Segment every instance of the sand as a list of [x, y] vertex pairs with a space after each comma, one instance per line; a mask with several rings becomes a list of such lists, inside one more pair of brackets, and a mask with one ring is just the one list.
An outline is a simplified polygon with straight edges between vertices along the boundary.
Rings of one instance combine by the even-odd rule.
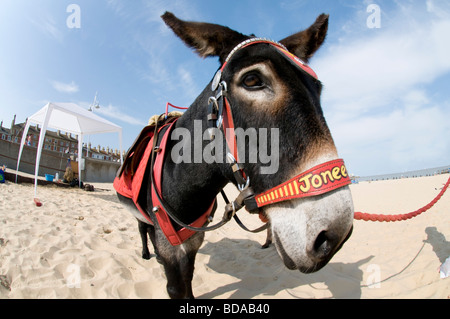
[[[86, 192], [80, 189], [67, 189], [54, 186], [39, 186], [37, 194], [44, 206], [36, 207], [33, 201], [34, 189], [31, 184], [0, 183], [0, 298], [168, 298], [165, 288], [166, 282], [162, 266], [153, 258], [147, 261], [141, 258], [141, 244], [136, 221], [118, 202], [111, 184], [95, 184], [95, 192]], [[450, 190], [431, 210], [409, 221], [390, 223], [355, 221], [353, 235], [327, 266], [318, 272], [308, 275], [286, 269], [273, 246], [263, 251], [260, 247], [265, 240], [265, 233], [255, 234], [245, 233], [233, 221], [217, 231], [206, 233], [206, 239], [197, 256], [193, 285], [194, 295], [198, 298], [429, 298], [450, 299], [450, 278], [440, 279], [439, 267], [450, 254]], [[373, 213], [405, 213], [423, 206], [433, 199], [450, 175], [440, 175], [431, 177], [362, 183], [351, 186], [356, 210]], [[241, 212], [239, 216], [251, 226], [260, 226], [259, 218]], [[231, 197], [235, 190], [231, 187], [226, 188]]]

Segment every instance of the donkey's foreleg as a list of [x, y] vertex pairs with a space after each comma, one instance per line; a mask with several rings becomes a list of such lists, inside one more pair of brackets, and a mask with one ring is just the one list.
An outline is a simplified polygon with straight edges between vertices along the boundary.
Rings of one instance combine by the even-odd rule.
[[188, 298], [185, 284], [181, 274], [180, 264], [177, 259], [171, 260], [167, 260], [163, 257], [163, 264], [165, 272], [167, 279], [167, 283], [166, 288], [168, 294], [171, 299], [183, 299]]
[[183, 245], [176, 246], [172, 246], [167, 240], [158, 226], [155, 230], [155, 250], [157, 247], [161, 262], [163, 266], [167, 281], [166, 289], [168, 294], [171, 299], [179, 299], [188, 298], [188, 294], [186, 290], [185, 280], [184, 282], [182, 267], [186, 267], [185, 253]]
[[161, 265], [162, 261], [158, 250], [158, 246], [156, 243], [155, 231], [155, 227], [151, 226], [148, 227], [148, 232], [152, 243], [153, 245], [156, 256], [156, 259]]
[[191, 299], [195, 298], [193, 294], [192, 287], [192, 283], [195, 266], [195, 261], [196, 255], [204, 239], [204, 232], [196, 234], [183, 244], [180, 248], [184, 254], [180, 260], [180, 265], [181, 275], [184, 281], [186, 292], [186, 297]]
[[204, 233], [197, 233], [181, 245], [175, 246], [171, 246], [165, 239], [164, 243], [158, 240], [158, 247], [167, 280], [167, 284], [166, 288], [170, 298], [174, 299], [189, 298], [194, 298], [192, 290], [192, 283], [195, 261], [195, 257], [203, 241]]
[[193, 294], [192, 287], [192, 282], [194, 270], [195, 258], [196, 252], [193, 254], [189, 254], [192, 256], [187, 256], [181, 260], [181, 275], [183, 279], [186, 293], [185, 298], [191, 299], [195, 298]]
[[141, 238], [142, 244], [142, 258], [148, 260], [151, 258], [150, 252], [148, 248], [148, 239], [147, 235], [148, 233], [148, 229], [149, 225], [139, 220], [138, 221], [138, 227]]

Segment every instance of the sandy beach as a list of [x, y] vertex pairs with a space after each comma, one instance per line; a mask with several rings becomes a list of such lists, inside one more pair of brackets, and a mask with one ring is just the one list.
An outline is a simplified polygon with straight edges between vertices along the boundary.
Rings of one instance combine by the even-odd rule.
[[[38, 196], [44, 206], [37, 208], [33, 201], [34, 185], [8, 183], [0, 185], [0, 298], [168, 298], [165, 288], [166, 282], [162, 266], [153, 258], [146, 260], [141, 259], [141, 244], [136, 221], [119, 203], [111, 184], [94, 184], [95, 192], [51, 186], [38, 186]], [[411, 220], [391, 223], [355, 221], [353, 235], [326, 267], [316, 273], [308, 275], [286, 269], [273, 246], [265, 250], [260, 248], [265, 239], [265, 232], [258, 234], [245, 233], [233, 221], [217, 231], [206, 233], [206, 239], [197, 256], [193, 285], [194, 295], [198, 298], [427, 298], [450, 299], [450, 278], [440, 279], [439, 267], [450, 254], [450, 190], [440, 201], [427, 212]], [[356, 211], [372, 213], [406, 213], [422, 207], [434, 198], [448, 178], [449, 174], [430, 177], [360, 183], [351, 186]], [[238, 216], [252, 227], [261, 225], [258, 217], [248, 215], [243, 211]], [[226, 191], [232, 197], [235, 190], [229, 186]], [[220, 206], [217, 216], [221, 216], [223, 202], [219, 198]]]

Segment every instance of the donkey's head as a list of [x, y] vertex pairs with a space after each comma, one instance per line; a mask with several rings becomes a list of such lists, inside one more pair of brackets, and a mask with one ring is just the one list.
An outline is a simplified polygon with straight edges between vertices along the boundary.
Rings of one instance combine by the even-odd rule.
[[[293, 62], [278, 50], [276, 46], [266, 43], [259, 43], [247, 46], [241, 45], [237, 51], [232, 50], [244, 41], [252, 38], [222, 26], [213, 24], [181, 21], [172, 14], [167, 12], [162, 17], [168, 26], [189, 46], [195, 49], [201, 57], [218, 56], [222, 65], [226, 62], [221, 79], [227, 83], [228, 92], [227, 97], [232, 108], [235, 127], [244, 129], [255, 128], [258, 135], [261, 128], [270, 133], [271, 128], [277, 128], [279, 133], [279, 143], [271, 146], [272, 153], [278, 148], [278, 170], [269, 175], [263, 173], [264, 164], [260, 161], [252, 162], [248, 160], [250, 153], [246, 152], [246, 160], [242, 159], [245, 172], [250, 179], [253, 190], [257, 193], [265, 191], [317, 165], [338, 158], [337, 151], [322, 112], [320, 103], [321, 85], [320, 81]], [[270, 219], [275, 245], [286, 266], [291, 269], [298, 269], [303, 272], [313, 272], [323, 267], [351, 234], [353, 217], [353, 205], [350, 191], [348, 186], [318, 196], [292, 200], [273, 204], [263, 208], [265, 215]], [[328, 15], [321, 14], [313, 25], [304, 31], [294, 34], [280, 41], [289, 52], [306, 62], [310, 59], [324, 41], [328, 26]], [[229, 174], [229, 166], [224, 166], [224, 175]]]

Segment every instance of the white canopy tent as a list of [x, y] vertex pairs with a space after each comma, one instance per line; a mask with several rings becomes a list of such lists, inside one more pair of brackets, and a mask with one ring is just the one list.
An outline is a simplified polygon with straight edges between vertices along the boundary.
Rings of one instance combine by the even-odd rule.
[[50, 102], [36, 113], [28, 118], [23, 132], [17, 165], [18, 172], [23, 149], [27, 136], [29, 128], [31, 124], [39, 124], [41, 128], [36, 158], [35, 171], [35, 198], [37, 194], [37, 180], [42, 149], [44, 142], [46, 130], [50, 128], [78, 135], [78, 151], [79, 177], [81, 177], [82, 142], [84, 135], [90, 135], [94, 134], [118, 132], [119, 137], [120, 155], [121, 163], [123, 162], [122, 153], [122, 128], [119, 126], [73, 103], [54, 103]]

